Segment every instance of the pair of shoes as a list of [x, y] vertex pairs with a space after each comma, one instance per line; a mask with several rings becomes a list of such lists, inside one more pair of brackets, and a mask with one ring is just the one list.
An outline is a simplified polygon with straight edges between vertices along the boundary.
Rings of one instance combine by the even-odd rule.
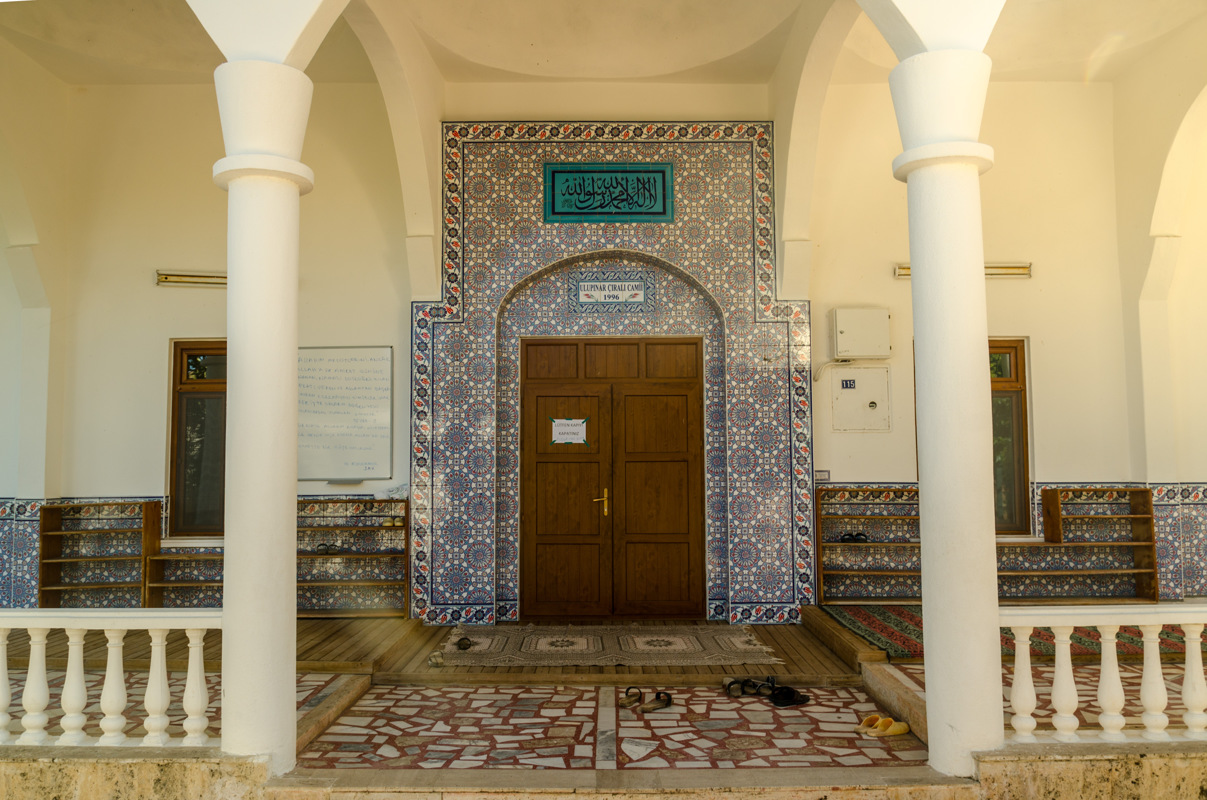
[[773, 690], [768, 699], [774, 706], [782, 708], [807, 704], [810, 700], [809, 696], [790, 686], [780, 686]]
[[723, 685], [725, 692], [731, 697], [737, 698], [746, 695], [757, 695], [769, 698], [776, 688], [775, 676], [768, 676], [765, 681], [760, 683], [750, 678], [740, 679], [736, 678], [726, 681]]
[[894, 720], [890, 717], [882, 717], [878, 715], [867, 716], [855, 730], [856, 732], [866, 734], [875, 737], [881, 737], [907, 734], [910, 730], [908, 723]]
[[325, 543], [319, 543], [315, 549], [315, 553], [320, 555], [335, 554], [339, 552], [336, 546]]
[[861, 532], [857, 533], [851, 533], [843, 534], [839, 539], [839, 543], [866, 543], [870, 540], [867, 535]]
[[643, 703], [644, 696], [642, 691], [636, 687], [628, 687], [623, 695], [617, 702], [618, 707], [627, 709], [638, 705], [637, 712], [650, 712], [669, 707], [673, 704], [672, 696], [667, 692], [661, 691], [655, 692], [653, 699]]

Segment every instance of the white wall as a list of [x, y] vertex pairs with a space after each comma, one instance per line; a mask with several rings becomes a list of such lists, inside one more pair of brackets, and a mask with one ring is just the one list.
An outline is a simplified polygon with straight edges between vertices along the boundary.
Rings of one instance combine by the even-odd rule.
[[0, 437], [0, 498], [13, 497], [17, 494], [18, 473], [17, 467], [20, 385], [19, 377], [20, 371], [21, 305], [1, 249], [0, 251], [0, 377]]
[[[61, 442], [62, 478], [54, 494], [73, 497], [164, 494], [166, 481], [171, 339], [225, 337], [225, 290], [156, 287], [155, 270], [224, 271], [225, 265], [226, 195], [211, 182], [212, 163], [224, 154], [213, 86], [191, 86], [104, 86], [71, 88], [69, 105], [77, 138], [61, 146], [79, 166], [58, 190], [70, 194], [69, 206], [43, 215], [70, 231], [76, 242], [76, 258], [52, 261], [54, 282], [72, 288], [58, 297], [53, 311], [66, 339], [57, 357], [63, 377]], [[304, 159], [316, 172], [316, 190], [302, 201], [300, 333], [302, 345], [394, 345], [397, 369], [395, 482], [405, 478], [408, 448], [408, 289], [397, 168], [380, 93], [375, 85], [325, 84], [317, 86]], [[331, 491], [325, 484], [298, 487], [304, 491]], [[385, 489], [368, 485], [350, 491]]]
[[1176, 401], [1178, 459], [1177, 475], [1180, 482], [1207, 483], [1207, 417], [1203, 412], [1207, 389], [1207, 316], [1204, 312], [1204, 300], [1207, 296], [1207, 160], [1201, 158], [1186, 199], [1181, 246], [1169, 300], [1169, 316], [1175, 384], [1172, 388]]
[[[1031, 280], [992, 280], [986, 283], [990, 336], [1029, 338], [1032, 481], [1122, 481], [1130, 477], [1115, 227], [1111, 90], [1110, 85], [995, 83], [990, 86], [981, 139], [996, 149], [996, 166], [982, 178], [986, 260], [1034, 262]], [[892, 278], [892, 263], [909, 260], [905, 186], [891, 178], [890, 162], [901, 150], [887, 85], [834, 85], [824, 105], [813, 210], [813, 238], [821, 244], [811, 287], [815, 364], [829, 355], [828, 310], [840, 304], [890, 307], [894, 356], [891, 360], [893, 430], [889, 433], [838, 433], [831, 431], [828, 373], [814, 387], [816, 465], [838, 481], [916, 481], [912, 363], [912, 314], [908, 281]]]
[[768, 86], [734, 84], [700, 85], [676, 83], [530, 83], [445, 83], [444, 119], [457, 121], [602, 120], [642, 121], [727, 120], [761, 121], [770, 118]]

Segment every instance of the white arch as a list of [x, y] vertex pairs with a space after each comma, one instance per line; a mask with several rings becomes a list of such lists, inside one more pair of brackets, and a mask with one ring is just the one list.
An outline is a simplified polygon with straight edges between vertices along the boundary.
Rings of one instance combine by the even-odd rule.
[[1189, 107], [1173, 139], [1163, 168], [1150, 227], [1154, 246], [1138, 302], [1144, 417], [1146, 479], [1150, 482], [1174, 483], [1180, 480], [1181, 448], [1195, 443], [1185, 442], [1180, 422], [1183, 418], [1176, 389], [1179, 366], [1172, 355], [1177, 336], [1170, 319], [1171, 303], [1177, 277], [1190, 267], [1180, 256], [1186, 211], [1192, 182], [1201, 176], [1207, 139], [1207, 88], [1204, 88]]
[[837, 58], [849, 33], [861, 11], [854, 0], [835, 0], [831, 6], [808, 4], [800, 10], [773, 82], [773, 97], [777, 99], [775, 114], [779, 151], [776, 181], [781, 199], [777, 209], [777, 228], [780, 232], [779, 273], [777, 277], [780, 298], [808, 298], [813, 246], [810, 236], [811, 210], [822, 108]]
[[0, 261], [11, 277], [20, 305], [20, 341], [12, 343], [19, 365], [18, 374], [12, 377], [17, 388], [17, 446], [14, 455], [17, 481], [15, 489], [16, 496], [25, 499], [44, 499], [47, 495], [47, 452], [51, 307], [34, 250], [39, 240], [33, 216], [21, 181], [15, 166], [16, 162], [5, 138], [0, 134], [0, 232], [7, 246]]
[[443, 81], [422, 40], [407, 16], [404, 5], [386, 0], [352, 0], [343, 15], [359, 39], [375, 71], [389, 119], [403, 198], [408, 268], [413, 299], [440, 299], [439, 217], [440, 133]]

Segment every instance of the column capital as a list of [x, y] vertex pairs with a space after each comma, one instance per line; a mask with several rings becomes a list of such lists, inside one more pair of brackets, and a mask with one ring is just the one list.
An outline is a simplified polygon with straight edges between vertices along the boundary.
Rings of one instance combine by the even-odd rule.
[[893, 175], [898, 181], [906, 182], [910, 173], [920, 168], [937, 164], [954, 163], [970, 164], [976, 166], [979, 174], [986, 172], [994, 163], [994, 152], [991, 146], [979, 142], [949, 141], [924, 145], [907, 150], [896, 157], [892, 163]]
[[275, 155], [252, 153], [225, 157], [214, 164], [213, 173], [214, 182], [222, 189], [227, 190], [232, 181], [246, 176], [259, 176], [281, 178], [293, 182], [298, 188], [300, 194], [306, 194], [314, 188], [314, 175], [312, 170], [300, 161]]
[[991, 69], [991, 59], [977, 50], [941, 50], [917, 54], [900, 62], [890, 75], [890, 86], [904, 152], [893, 161], [894, 177], [905, 182], [909, 174], [920, 167], [944, 163], [962, 163], [975, 165], [981, 174], [993, 164], [993, 148], [977, 141]]

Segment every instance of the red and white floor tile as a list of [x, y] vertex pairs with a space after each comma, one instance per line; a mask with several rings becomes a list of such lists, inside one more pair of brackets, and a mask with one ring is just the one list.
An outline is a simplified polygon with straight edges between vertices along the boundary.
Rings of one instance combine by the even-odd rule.
[[810, 689], [811, 703], [781, 710], [758, 696], [731, 698], [719, 688], [669, 688], [675, 703], [667, 709], [645, 713], [615, 707], [620, 690], [613, 687], [375, 687], [299, 756], [299, 768], [508, 768], [569, 769], [806, 767], [919, 765], [928, 758], [924, 746], [912, 735], [878, 739], [858, 734], [853, 729], [862, 717], [878, 711], [864, 693], [853, 689]]

